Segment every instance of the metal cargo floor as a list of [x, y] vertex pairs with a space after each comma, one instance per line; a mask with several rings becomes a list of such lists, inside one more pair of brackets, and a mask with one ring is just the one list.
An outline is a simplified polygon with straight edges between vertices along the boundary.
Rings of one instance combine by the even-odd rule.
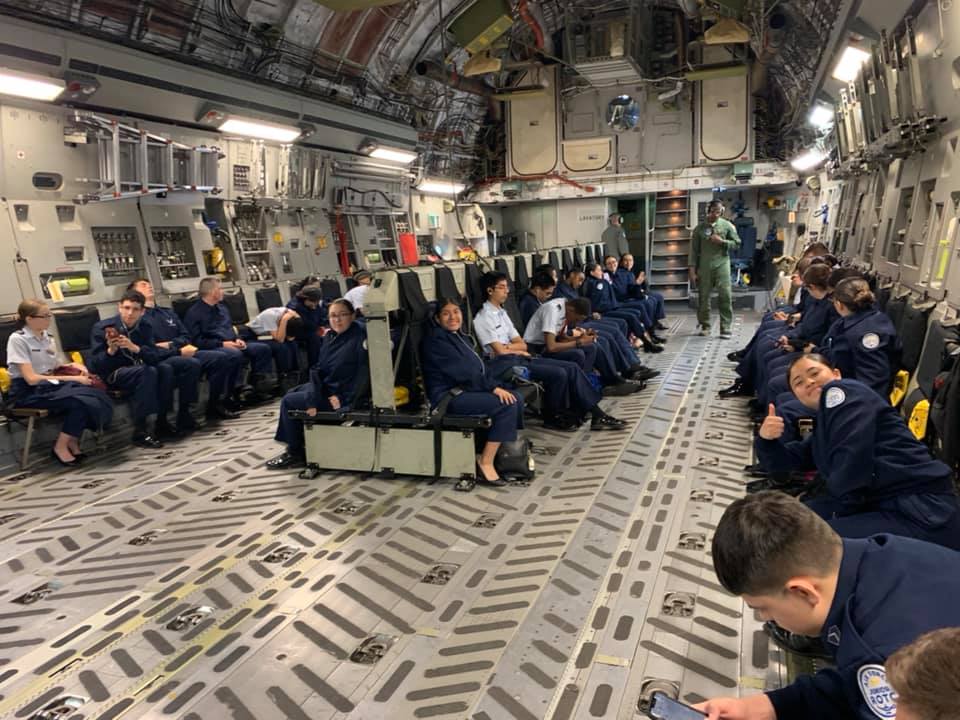
[[[445, 718], [497, 720], [640, 717], [637, 701], [650, 682], [674, 683], [688, 702], [719, 694], [751, 693], [780, 684], [782, 668], [754, 616], [716, 583], [709, 557], [710, 535], [725, 506], [742, 494], [742, 466], [750, 461], [750, 432], [743, 401], [715, 401], [715, 391], [733, 377], [724, 355], [750, 338], [756, 318], [738, 316], [734, 341], [695, 337], [693, 316], [674, 316], [666, 352], [646, 358], [663, 373], [644, 391], [603, 405], [632, 423], [628, 432], [567, 434], [530, 427], [539, 471], [533, 484], [456, 493], [451, 483], [325, 474], [311, 481], [262, 469], [262, 462], [278, 450], [272, 439], [278, 404], [246, 412], [242, 418], [158, 451], [115, 450], [75, 471], [49, 468], [0, 481], [0, 717], [26, 718], [66, 693], [89, 699], [70, 718], [305, 719]], [[350, 656], [375, 634], [389, 647], [377, 663], [353, 662]], [[214, 609], [196, 625], [173, 631], [166, 626], [177, 614], [199, 605]], [[55, 590], [27, 606], [12, 600], [52, 580]], [[422, 581], [437, 564], [449, 564], [446, 585]], [[297, 546], [289, 559], [268, 563], [266, 556], [282, 545]], [[129, 544], [147, 531], [161, 531], [145, 544]]]

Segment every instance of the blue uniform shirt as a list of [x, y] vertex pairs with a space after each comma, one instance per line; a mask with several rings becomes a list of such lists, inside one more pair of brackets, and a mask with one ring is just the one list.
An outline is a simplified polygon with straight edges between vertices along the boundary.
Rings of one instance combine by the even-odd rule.
[[153, 331], [155, 342], [171, 342], [171, 348], [156, 348], [160, 360], [179, 355], [179, 349], [184, 346], [190, 344], [189, 332], [177, 314], [171, 308], [153, 307], [147, 307], [141, 322], [150, 325]]
[[785, 333], [788, 338], [819, 345], [828, 331], [839, 318], [833, 306], [832, 299], [827, 297], [818, 300], [811, 295], [807, 301], [800, 321], [796, 326]]
[[521, 297], [518, 305], [523, 324], [527, 325], [541, 304], [539, 300], [531, 292], [527, 292]]
[[618, 301], [622, 301], [629, 300], [631, 296], [631, 287], [636, 285], [636, 279], [632, 272], [624, 268], [620, 267], [611, 277], [612, 284], [615, 296]]
[[922, 524], [938, 513], [952, 510], [937, 503], [928, 508], [914, 507], [923, 503], [919, 500], [905, 500], [905, 496], [930, 495], [952, 495], [951, 471], [945, 464], [932, 458], [927, 448], [915, 438], [895, 409], [862, 382], [842, 379], [826, 384], [823, 389], [812, 435], [806, 439], [791, 443], [761, 440], [765, 461], [782, 461], [787, 459], [777, 455], [781, 449], [791, 454], [793, 464], [807, 468], [812, 460], [826, 484], [829, 494], [852, 512], [879, 507], [888, 507], [908, 515], [918, 513], [932, 516], [915, 518]]
[[855, 718], [859, 720], [893, 719], [895, 712], [895, 698], [886, 679], [884, 663], [893, 652], [932, 630], [960, 625], [960, 553], [921, 541], [881, 533], [866, 539], [844, 539], [837, 589], [821, 634], [824, 645], [835, 653], [835, 668], [822, 670], [813, 675], [802, 675], [790, 686], [767, 693], [779, 720], [809, 720], [815, 718]]
[[[91, 332], [91, 370], [105, 380], [115, 371], [123, 367], [141, 364], [156, 365], [160, 360], [155, 343], [152, 327], [142, 319], [132, 328], [126, 328], [119, 315], [97, 322]], [[116, 328], [120, 334], [128, 336], [141, 350], [138, 354], [125, 349], [120, 349], [112, 356], [107, 353], [106, 328], [111, 326]]]
[[612, 283], [605, 279], [598, 280], [592, 276], [586, 279], [587, 296], [590, 300], [594, 311], [602, 313], [615, 310], [619, 307]]
[[359, 387], [366, 383], [369, 370], [366, 343], [366, 332], [362, 324], [354, 322], [343, 333], [327, 332], [322, 341], [317, 362], [311, 369], [310, 376], [315, 396], [310, 406], [317, 407], [316, 397], [338, 396], [343, 408], [352, 405]]
[[436, 407], [447, 393], [454, 388], [470, 392], [490, 392], [500, 384], [487, 374], [485, 363], [475, 351], [469, 339], [461, 333], [448, 331], [438, 326], [433, 326], [423, 341], [421, 356], [423, 364], [423, 374], [431, 406]]
[[199, 299], [190, 307], [185, 316], [184, 323], [188, 331], [192, 343], [200, 349], [215, 349], [223, 346], [224, 341], [232, 341], [237, 339], [228, 308], [222, 303], [211, 305]]
[[307, 330], [312, 333], [316, 331], [319, 327], [326, 326], [328, 322], [327, 311], [322, 301], [316, 308], [312, 310], [307, 307], [300, 299], [295, 297], [287, 303], [286, 307], [294, 311], [299, 315]]
[[818, 351], [824, 353], [840, 371], [843, 377], [859, 380], [884, 397], [889, 391], [899, 354], [899, 344], [893, 324], [885, 313], [872, 309], [840, 318], [828, 330]]
[[576, 290], [566, 282], [560, 282], [556, 287], [553, 297], [555, 298], [576, 299], [580, 296]]

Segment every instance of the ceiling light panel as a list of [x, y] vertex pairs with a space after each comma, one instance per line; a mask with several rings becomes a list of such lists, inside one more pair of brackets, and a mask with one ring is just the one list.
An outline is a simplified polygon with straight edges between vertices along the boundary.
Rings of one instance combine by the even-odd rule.
[[301, 128], [236, 117], [230, 117], [220, 124], [219, 129], [223, 133], [283, 143], [291, 143], [302, 135]]
[[4, 68], [0, 68], [0, 94], [9, 95], [28, 99], [46, 101], [53, 101], [62, 93], [65, 87], [65, 82], [60, 79], [25, 73]]

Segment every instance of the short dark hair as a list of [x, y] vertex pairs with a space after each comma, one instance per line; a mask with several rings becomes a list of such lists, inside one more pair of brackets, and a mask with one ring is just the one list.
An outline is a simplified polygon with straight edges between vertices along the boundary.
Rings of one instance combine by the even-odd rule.
[[296, 298], [302, 300], [309, 300], [318, 302], [322, 302], [322, 291], [319, 285], [313, 284], [302, 286], [296, 293]]
[[537, 273], [546, 272], [551, 274], [557, 271], [552, 264], [547, 263], [543, 263], [536, 266], [533, 271], [535, 276]]
[[830, 288], [834, 288], [843, 280], [850, 278], [862, 278], [863, 274], [857, 269], [850, 267], [840, 267], [833, 269], [828, 280], [828, 285]]
[[709, 202], [707, 207], [708, 211], [718, 206], [725, 207], [725, 205], [723, 201], [719, 199], [714, 199]]
[[580, 297], [566, 300], [566, 306], [572, 309], [577, 316], [585, 318], [590, 316], [591, 312], [591, 303], [587, 298]]
[[791, 379], [793, 368], [800, 362], [806, 360], [821, 364], [832, 370], [837, 369], [832, 361], [824, 355], [819, 353], [802, 353], [793, 358], [788, 365], [786, 371], [786, 377], [788, 388], [792, 389]]
[[612, 259], [613, 260], [619, 264], [619, 262], [616, 256], [612, 255], [607, 255], [603, 257], [603, 262], [605, 266], [607, 262], [607, 261]]
[[556, 281], [551, 273], [543, 271], [545, 272], [536, 272], [531, 281], [531, 288], [537, 288], [545, 289], [557, 286], [556, 285]]
[[141, 308], [145, 307], [146, 300], [143, 294], [135, 290], [128, 290], [124, 292], [119, 301], [120, 304], [128, 301], [138, 303]]
[[829, 248], [823, 242], [814, 242], [803, 250], [802, 257], [812, 257], [825, 255], [829, 253]]
[[842, 548], [840, 536], [821, 518], [795, 498], [777, 491], [762, 491], [737, 500], [725, 510], [718, 524], [712, 543], [712, 554], [715, 571], [722, 586], [735, 595], [770, 595], [779, 592], [790, 578], [800, 575], [826, 576], [838, 570]]
[[585, 264], [584, 270], [585, 274], [590, 274], [595, 268], [600, 267], [599, 263], [595, 262], [590, 262]]
[[462, 311], [462, 309], [460, 301], [451, 297], [443, 297], [438, 300], [435, 306], [434, 318], [439, 319], [440, 314], [444, 308], [450, 305], [455, 306]]
[[151, 281], [147, 278], [143, 277], [138, 277], [129, 283], [126, 289], [128, 291], [134, 290], [136, 285], [142, 282], [148, 283], [152, 285]]
[[290, 317], [286, 326], [286, 335], [289, 337], [298, 334], [306, 329], [304, 321], [301, 317], [297, 316], [298, 317]]
[[831, 269], [829, 265], [825, 264], [811, 264], [803, 274], [802, 278], [805, 285], [812, 286], [825, 290], [828, 288], [828, 281], [831, 274]]
[[567, 269], [565, 274], [565, 278], [570, 278], [573, 274], [578, 273], [585, 274], [584, 270], [580, 268], [576, 267], [571, 267]]
[[494, 271], [490, 271], [485, 273], [480, 279], [480, 286], [485, 298], [488, 295], [490, 290], [494, 288], [498, 284], [505, 281], [509, 284], [509, 278], [506, 273]]

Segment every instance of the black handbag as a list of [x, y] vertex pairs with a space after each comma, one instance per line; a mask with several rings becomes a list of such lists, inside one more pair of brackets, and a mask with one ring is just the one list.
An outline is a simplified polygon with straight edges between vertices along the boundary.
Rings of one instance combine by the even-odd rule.
[[501, 443], [494, 460], [494, 466], [500, 478], [508, 478], [518, 480], [528, 480], [533, 478], [535, 474], [535, 462], [532, 452], [533, 443], [527, 439], [519, 438], [513, 441]]

